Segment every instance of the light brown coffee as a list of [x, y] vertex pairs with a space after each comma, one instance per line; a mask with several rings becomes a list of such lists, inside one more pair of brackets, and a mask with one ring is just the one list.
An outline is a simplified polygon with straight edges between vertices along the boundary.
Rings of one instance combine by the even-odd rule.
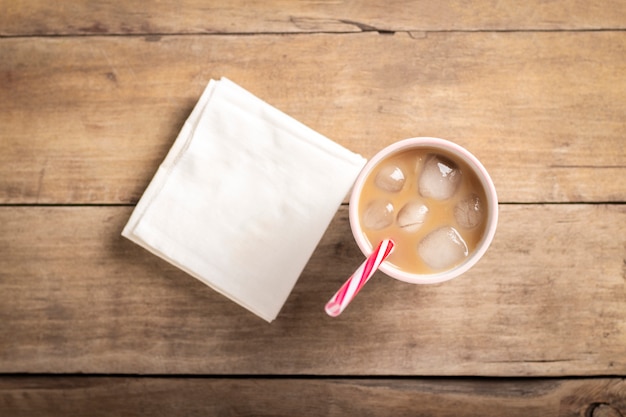
[[376, 166], [365, 180], [358, 202], [359, 221], [369, 243], [374, 248], [382, 239], [393, 239], [396, 247], [387, 260], [396, 267], [410, 273], [419, 274], [428, 274], [450, 269], [464, 261], [477, 246], [485, 230], [487, 203], [484, 190], [474, 171], [462, 161], [437, 149], [417, 148], [399, 152], [384, 159]]

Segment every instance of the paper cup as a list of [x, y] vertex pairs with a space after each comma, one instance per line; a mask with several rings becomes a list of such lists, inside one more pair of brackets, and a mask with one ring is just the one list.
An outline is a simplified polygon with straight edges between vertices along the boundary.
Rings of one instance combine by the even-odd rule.
[[[364, 234], [359, 219], [359, 207], [361, 194], [365, 181], [369, 175], [380, 162], [397, 153], [416, 148], [426, 148], [435, 151], [439, 150], [444, 154], [452, 156], [456, 159], [464, 162], [475, 174], [484, 190], [486, 198], [486, 209], [485, 228], [481, 238], [472, 252], [459, 264], [451, 268], [440, 272], [421, 274], [411, 273], [396, 267], [388, 261], [383, 262], [379, 269], [387, 275], [396, 279], [410, 283], [419, 284], [431, 284], [443, 282], [454, 278], [464, 273], [477, 263], [487, 250], [491, 243], [495, 234], [498, 218], [498, 202], [495, 187], [487, 171], [477, 158], [464, 148], [452, 142], [438, 138], [424, 137], [417, 137], [397, 142], [381, 150], [367, 163], [357, 178], [351, 195], [349, 207], [349, 215], [352, 232], [358, 246], [365, 256], [369, 256], [377, 242], [370, 243]], [[416, 249], [415, 254], [416, 258], [419, 256]]]

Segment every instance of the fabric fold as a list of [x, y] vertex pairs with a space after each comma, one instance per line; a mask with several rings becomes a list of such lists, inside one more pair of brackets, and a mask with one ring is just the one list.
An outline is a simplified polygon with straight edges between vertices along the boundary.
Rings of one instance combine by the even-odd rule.
[[321, 238], [366, 161], [361, 157], [304, 125], [227, 79], [223, 78], [218, 81], [211, 80], [137, 205], [123, 231], [122, 235], [181, 269], [269, 322], [276, 318]]

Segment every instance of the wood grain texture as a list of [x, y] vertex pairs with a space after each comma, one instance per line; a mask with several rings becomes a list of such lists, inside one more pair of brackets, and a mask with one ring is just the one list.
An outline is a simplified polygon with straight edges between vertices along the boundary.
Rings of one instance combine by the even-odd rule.
[[[209, 1], [75, 0], [67, 2], [0, 0], [0, 416], [248, 416], [344, 415], [626, 417], [626, 239], [626, 139], [626, 1], [431, 0]], [[368, 158], [385, 145], [413, 135], [449, 138], [473, 151], [492, 174], [501, 202], [500, 225], [491, 249], [476, 267], [459, 279], [433, 286], [411, 286], [377, 274], [338, 320], [324, 315], [323, 304], [363, 259], [351, 237], [345, 204], [338, 212], [275, 323], [268, 324], [187, 275], [119, 236], [122, 228], [210, 78], [226, 76], [307, 125]]]
[[185, 416], [323, 416], [327, 417], [352, 415], [367, 416], [473, 416], [492, 417], [509, 416], [578, 417], [583, 416], [598, 417], [619, 416], [626, 414], [626, 382], [621, 378], [545, 380], [510, 380], [490, 379], [473, 381], [454, 379], [288, 379], [251, 378], [247, 379], [219, 378], [195, 378], [61, 377], [0, 377], [0, 410], [13, 417], [66, 416], [87, 416], [92, 417], [116, 415]]
[[129, 0], [122, 2], [111, 0], [90, 1], [80, 0], [68, 4], [37, 0], [20, 1], [0, 0], [0, 36], [95, 34], [249, 33], [290, 33], [375, 31], [448, 30], [563, 30], [625, 29], [626, 7], [623, 1], [611, 0], [600, 2], [573, 0], [555, 2], [531, 0], [525, 2], [484, 0], [468, 2], [463, 0], [447, 0], [435, 2], [424, 0], [411, 1], [393, 0], [384, 2], [372, 1], [304, 1], [270, 0], [259, 2], [236, 0], [225, 2], [209, 2], [198, 0], [145, 2], [140, 0]]
[[530, 33], [526, 32], [480, 33], [376, 34], [370, 33], [349, 35], [105, 37], [0, 39], [0, 189], [0, 204], [86, 204], [133, 203], [138, 200], [209, 79], [225, 75], [283, 111], [352, 150], [370, 157], [383, 146], [407, 137], [430, 136], [444, 137], [465, 146], [480, 158], [493, 177], [502, 202], [626, 202], [626, 190], [618, 179], [626, 176], [626, 80], [626, 32]]
[[500, 225], [491, 249], [476, 267], [459, 279], [433, 286], [408, 285], [376, 274], [339, 319], [329, 318], [322, 309], [327, 300], [363, 258], [352, 241], [345, 206], [340, 209], [276, 321], [269, 325], [232, 302], [118, 235], [130, 214], [130, 207], [0, 207], [0, 372], [256, 375], [436, 375], [527, 376], [622, 375], [626, 373], [626, 245], [626, 205], [501, 205]]

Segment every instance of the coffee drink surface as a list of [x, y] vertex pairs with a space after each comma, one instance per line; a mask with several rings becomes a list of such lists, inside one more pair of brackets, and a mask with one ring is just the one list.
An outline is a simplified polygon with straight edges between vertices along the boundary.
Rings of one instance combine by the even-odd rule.
[[463, 262], [477, 246], [483, 235], [486, 226], [487, 210], [485, 192], [475, 173], [467, 164], [440, 150], [428, 148], [414, 148], [392, 154], [378, 163], [365, 180], [358, 202], [359, 223], [370, 245], [374, 248], [382, 239], [394, 239], [395, 247], [387, 261], [398, 268], [412, 274], [432, 274], [453, 268]]

